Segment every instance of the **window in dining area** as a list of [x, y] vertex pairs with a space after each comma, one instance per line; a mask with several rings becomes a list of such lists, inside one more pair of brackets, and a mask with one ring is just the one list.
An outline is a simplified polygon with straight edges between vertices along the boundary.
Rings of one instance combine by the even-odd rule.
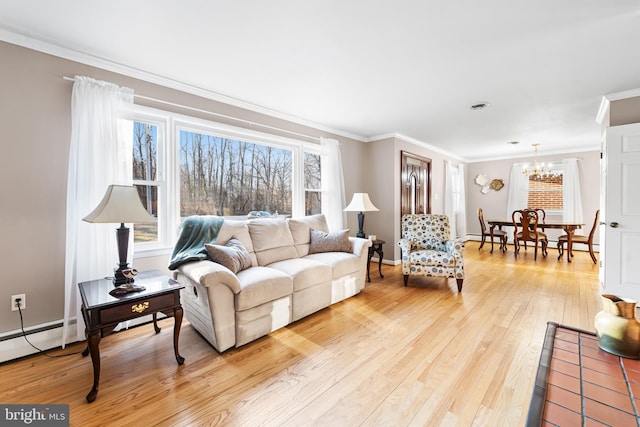
[[554, 175], [536, 177], [531, 175], [528, 180], [528, 198], [527, 207], [533, 209], [544, 209], [548, 211], [554, 211], [559, 212], [563, 211], [564, 206], [563, 201], [563, 175], [561, 172]]

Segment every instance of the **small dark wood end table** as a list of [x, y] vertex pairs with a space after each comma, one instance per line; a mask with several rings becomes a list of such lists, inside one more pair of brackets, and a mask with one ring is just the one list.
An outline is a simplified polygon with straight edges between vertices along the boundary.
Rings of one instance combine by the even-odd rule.
[[368, 249], [367, 272], [367, 278], [368, 282], [371, 282], [370, 275], [370, 262], [373, 255], [375, 252], [378, 256], [378, 267], [380, 278], [384, 278], [381, 271], [381, 267], [383, 255], [383, 251], [382, 248], [385, 241], [377, 239], [372, 241], [372, 245]]
[[170, 317], [174, 317], [174, 324], [173, 341], [175, 357], [178, 365], [182, 365], [185, 359], [178, 352], [178, 342], [183, 313], [180, 298], [180, 291], [184, 286], [164, 275], [160, 271], [154, 270], [140, 273], [135, 279], [134, 283], [146, 287], [144, 291], [136, 292], [115, 296], [108, 294], [114, 287], [112, 279], [101, 279], [78, 283], [82, 302], [82, 312], [86, 327], [87, 347], [82, 353], [83, 358], [91, 354], [94, 378], [93, 387], [86, 397], [87, 402], [92, 402], [97, 398], [100, 373], [100, 358], [99, 345], [101, 338], [111, 334], [116, 326], [121, 322], [147, 315], [152, 314], [155, 332], [159, 334], [160, 330], [157, 324], [157, 313], [161, 312]]

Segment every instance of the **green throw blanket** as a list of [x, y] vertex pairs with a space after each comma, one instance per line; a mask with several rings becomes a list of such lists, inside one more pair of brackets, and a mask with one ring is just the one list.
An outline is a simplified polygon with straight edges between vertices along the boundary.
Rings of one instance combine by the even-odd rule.
[[214, 243], [216, 240], [221, 227], [224, 221], [224, 217], [212, 216], [191, 216], [186, 218], [183, 222], [180, 235], [175, 245], [168, 268], [171, 270], [177, 269], [180, 265], [188, 262], [206, 259], [208, 257], [206, 252], [205, 243]]

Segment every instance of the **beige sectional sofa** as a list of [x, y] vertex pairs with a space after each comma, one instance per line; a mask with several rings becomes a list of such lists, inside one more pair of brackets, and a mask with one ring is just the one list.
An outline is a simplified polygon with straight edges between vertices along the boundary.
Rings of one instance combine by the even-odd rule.
[[251, 266], [234, 274], [230, 269], [208, 259], [181, 264], [174, 273], [175, 279], [186, 286], [181, 295], [186, 317], [195, 329], [219, 351], [241, 346], [330, 305], [357, 294], [364, 288], [368, 252], [371, 242], [365, 239], [348, 237], [351, 252], [337, 251], [310, 253], [324, 248], [316, 244], [318, 233], [314, 233], [314, 245], [311, 246], [311, 229], [328, 232], [327, 223], [323, 214], [294, 219], [269, 218], [240, 221], [225, 220], [220, 229], [215, 244], [224, 246], [230, 239], [235, 238], [240, 241], [251, 257]]

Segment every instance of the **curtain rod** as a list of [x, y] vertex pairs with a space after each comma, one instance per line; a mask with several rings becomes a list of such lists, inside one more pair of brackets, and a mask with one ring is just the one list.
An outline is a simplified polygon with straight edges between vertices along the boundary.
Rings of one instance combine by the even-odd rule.
[[[231, 116], [206, 110], [175, 103], [141, 95], [134, 93], [134, 98], [137, 98], [149, 101], [197, 112], [242, 122], [249, 126], [256, 126], [301, 137], [317, 141], [321, 141], [321, 138], [300, 133], [276, 127], [264, 124], [262, 124]], [[63, 80], [71, 81], [75, 81], [75, 79], [67, 76], [63, 76]]]

